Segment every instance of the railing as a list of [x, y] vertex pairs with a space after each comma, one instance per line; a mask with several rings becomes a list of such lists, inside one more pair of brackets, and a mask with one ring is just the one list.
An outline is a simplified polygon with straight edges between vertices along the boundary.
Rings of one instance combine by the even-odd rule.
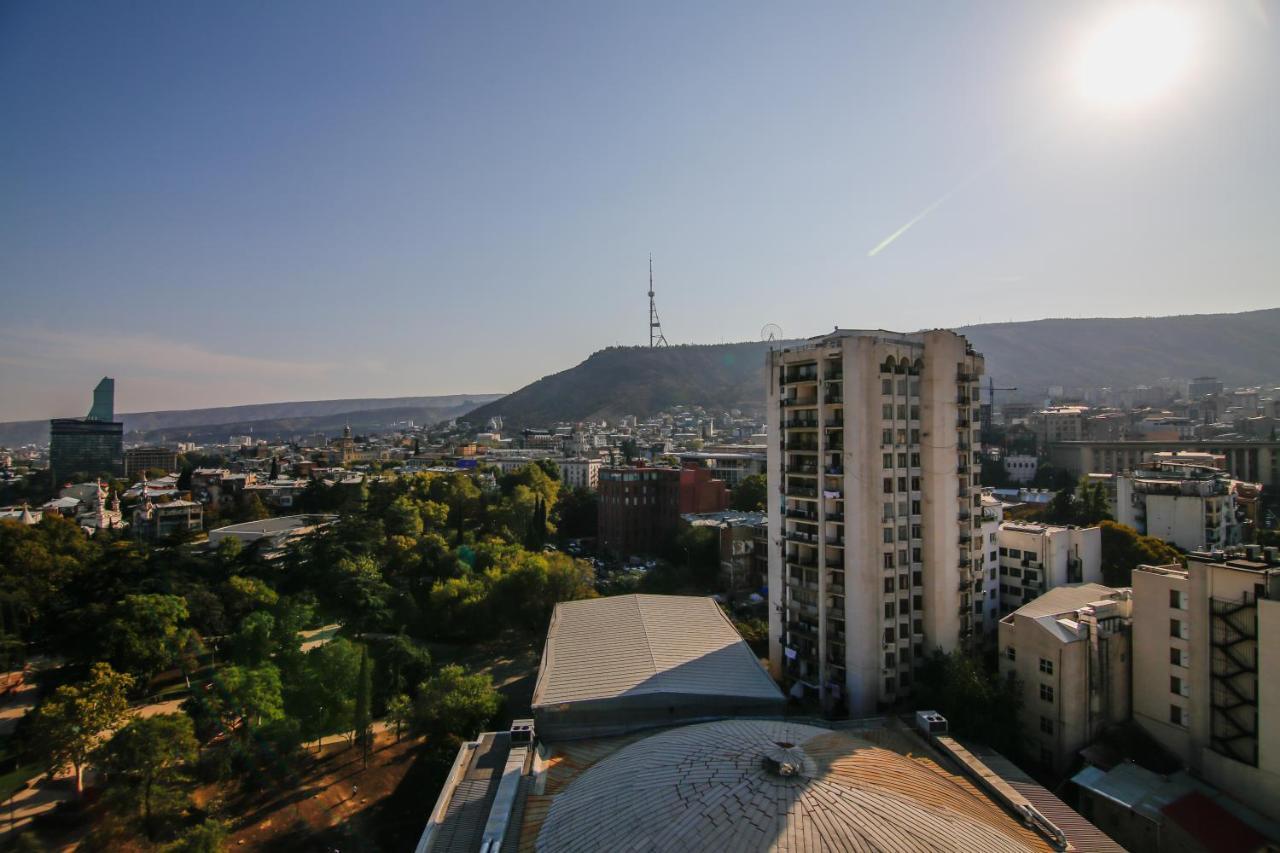
[[816, 521], [819, 515], [814, 511], [795, 509], [789, 509], [784, 511], [784, 517], [790, 519], [799, 519]]
[[817, 418], [810, 418], [806, 419], [795, 419], [784, 422], [783, 426], [787, 429], [816, 429], [818, 425]]
[[812, 499], [817, 497], [817, 492], [816, 488], [808, 488], [796, 486], [789, 486], [783, 494], [788, 497], [804, 498], [808, 498]]
[[841, 475], [844, 473], [843, 468], [844, 467], [836, 465], [838, 466], [826, 466], [825, 473], [829, 475]]
[[824, 404], [843, 404], [843, 397], [839, 394], [829, 394], [824, 396]]

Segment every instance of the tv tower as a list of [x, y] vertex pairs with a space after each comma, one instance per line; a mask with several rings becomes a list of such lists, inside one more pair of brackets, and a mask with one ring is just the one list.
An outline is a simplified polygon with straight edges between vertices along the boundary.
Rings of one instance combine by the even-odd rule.
[[649, 287], [648, 291], [649, 305], [649, 344], [651, 348], [657, 346], [670, 346], [663, 334], [655, 303], [653, 281], [652, 257], [650, 254], [649, 263]]

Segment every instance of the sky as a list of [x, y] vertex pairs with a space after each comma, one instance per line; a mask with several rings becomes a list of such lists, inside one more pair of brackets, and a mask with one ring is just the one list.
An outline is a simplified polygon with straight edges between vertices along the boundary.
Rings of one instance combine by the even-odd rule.
[[510, 391], [612, 345], [647, 343], [647, 273], [651, 254], [662, 330], [673, 344], [755, 340], [770, 322], [797, 338], [839, 327], [923, 328], [1063, 316], [1134, 316], [1247, 310], [1280, 306], [1280, 1], [1190, 2], [1177, 6], [1195, 37], [1178, 82], [1153, 101], [1125, 109], [1081, 96], [1076, 73], [1083, 45], [1119, 3], [862, 3], [336, 2], [66, 2], [0, 3], [0, 421], [84, 415], [99, 377], [115, 376], [119, 412], [293, 400]]

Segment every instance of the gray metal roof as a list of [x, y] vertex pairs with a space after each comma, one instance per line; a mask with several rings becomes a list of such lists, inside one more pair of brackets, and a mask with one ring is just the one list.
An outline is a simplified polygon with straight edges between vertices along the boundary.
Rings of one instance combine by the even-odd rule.
[[576, 702], [660, 693], [748, 697], [782, 701], [782, 693], [712, 598], [683, 596], [628, 595], [560, 603], [553, 613], [532, 704], [536, 708]]

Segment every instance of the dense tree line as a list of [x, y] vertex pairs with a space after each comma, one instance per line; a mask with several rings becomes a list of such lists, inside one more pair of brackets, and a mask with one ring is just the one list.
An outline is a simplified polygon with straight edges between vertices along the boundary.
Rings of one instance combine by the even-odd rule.
[[[190, 791], [196, 778], [257, 787], [286, 781], [305, 758], [304, 744], [337, 732], [368, 752], [374, 719], [385, 717], [397, 732], [425, 736], [428, 747], [448, 753], [498, 713], [499, 699], [489, 679], [453, 665], [435, 666], [428, 642], [472, 643], [510, 627], [541, 633], [556, 602], [595, 594], [591, 564], [541, 546], [556, 537], [558, 523], [586, 529], [587, 499], [562, 484], [543, 466], [531, 465], [497, 478], [493, 489], [464, 474], [406, 476], [357, 485], [315, 486], [302, 496], [307, 508], [336, 513], [337, 522], [275, 556], [228, 539], [214, 550], [184, 542], [143, 543], [106, 529], [90, 538], [65, 518], [45, 518], [32, 527], [0, 521], [0, 634], [8, 650], [38, 651], [63, 662], [19, 737], [52, 767], [96, 768], [107, 789], [104, 801], [115, 822], [100, 831], [164, 842], [177, 836], [217, 840], [222, 829], [191, 808]], [[157, 694], [186, 695], [181, 714], [129, 719], [128, 705]], [[304, 650], [302, 630], [334, 622], [339, 635]]]

